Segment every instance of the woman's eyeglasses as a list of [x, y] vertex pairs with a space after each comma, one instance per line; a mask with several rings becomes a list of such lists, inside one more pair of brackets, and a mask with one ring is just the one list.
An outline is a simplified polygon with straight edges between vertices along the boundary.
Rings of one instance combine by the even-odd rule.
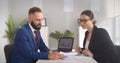
[[91, 19], [78, 19], [78, 23], [83, 23], [81, 22], [85, 23]]

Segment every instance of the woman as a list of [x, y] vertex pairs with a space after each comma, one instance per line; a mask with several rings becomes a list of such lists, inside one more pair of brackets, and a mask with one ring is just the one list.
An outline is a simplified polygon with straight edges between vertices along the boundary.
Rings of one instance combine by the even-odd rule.
[[84, 48], [82, 49], [79, 47], [76, 48], [77, 53], [78, 52], [82, 52], [81, 53], [87, 56], [93, 57], [98, 63], [117, 63], [116, 52], [115, 48], [112, 42], [108, 33], [105, 29], [101, 28], [97, 28], [97, 26], [95, 24], [94, 16], [92, 12], [93, 11], [87, 10], [86, 10], [82, 12], [80, 16], [79, 22], [83, 29], [87, 29], [86, 33], [85, 34], [84, 42], [83, 44]]

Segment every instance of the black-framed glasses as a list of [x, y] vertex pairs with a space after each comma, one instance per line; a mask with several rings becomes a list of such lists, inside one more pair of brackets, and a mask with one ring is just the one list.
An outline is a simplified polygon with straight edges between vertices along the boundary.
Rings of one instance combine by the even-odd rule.
[[85, 23], [91, 19], [78, 19], [78, 23], [83, 23], [81, 22]]

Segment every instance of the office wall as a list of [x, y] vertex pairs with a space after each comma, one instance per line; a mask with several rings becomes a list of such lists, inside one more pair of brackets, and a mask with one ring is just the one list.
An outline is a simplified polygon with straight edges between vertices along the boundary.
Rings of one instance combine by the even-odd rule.
[[13, 17], [16, 24], [17, 24], [22, 20], [27, 17], [27, 13], [26, 13], [28, 9], [32, 6], [32, 1], [28, 0], [19, 0], [21, 1], [17, 0], [0, 0], [0, 52], [1, 50], [0, 55], [0, 63], [5, 63], [6, 62], [4, 52], [4, 46], [7, 44], [9, 44], [8, 40], [6, 38], [2, 38], [5, 36], [5, 30], [7, 30], [7, 26], [6, 26], [5, 22], [8, 22], [8, 16], [11, 14]]
[[33, 0], [9, 0], [9, 10], [10, 8], [9, 12], [12, 16], [16, 25], [18, 25], [19, 22], [26, 18], [27, 18], [28, 14], [29, 7], [30, 9], [33, 5]]
[[115, 10], [115, 16], [119, 16], [118, 15], [120, 16], [120, 0], [115, 0], [115, 7], [116, 5]]
[[[64, 12], [64, 0], [42, 0], [42, 9], [45, 16], [47, 20], [47, 24], [49, 28], [49, 33], [56, 31], [56, 30], [59, 31], [63, 32], [64, 31], [67, 29], [70, 30], [74, 33], [75, 41], [74, 45], [76, 46], [78, 43], [78, 26], [77, 19], [79, 18], [79, 14], [85, 9], [90, 9], [90, 1], [86, 0], [82, 1], [84, 0], [73, 0], [73, 12]], [[13, 17], [14, 21], [15, 21], [16, 25], [23, 19], [27, 17], [27, 13], [30, 7], [31, 8], [33, 5], [33, 0], [23, 0], [15, 1], [17, 0], [13, 0], [9, 1], [10, 5], [10, 13]], [[49, 45], [51, 49], [53, 49], [57, 48], [57, 43], [59, 43], [55, 40], [49, 37], [50, 38], [49, 41]]]
[[108, 31], [111, 38], [112, 39], [114, 44], [116, 44], [116, 36], [117, 30], [116, 32], [117, 28], [116, 27], [117, 23], [115, 23], [119, 21], [115, 19], [117, 18], [115, 17], [119, 17], [120, 15], [120, 7], [119, 3], [120, 5], [120, 0], [100, 0], [100, 9], [98, 13], [96, 13], [97, 19], [97, 25], [100, 27], [104, 28]]
[[114, 35], [115, 35], [113, 31], [114, 29], [115, 31], [115, 26], [114, 28], [115, 24], [115, 22], [113, 21], [115, 21], [114, 18], [115, 14], [115, 10], [114, 6], [115, 8], [114, 4], [115, 6], [114, 0], [100, 0], [99, 10], [98, 13], [95, 13], [95, 16], [97, 16], [96, 19], [97, 22], [96, 23], [97, 26], [103, 28], [104, 28], [108, 31], [110, 36], [113, 41], [114, 41]]
[[[90, 9], [90, 0], [89, 1], [87, 0], [82, 1], [84, 0], [73, 0], [73, 12], [65, 12], [64, 9], [64, 0], [43, 0], [43, 9], [46, 19], [47, 17], [47, 21], [49, 28], [49, 33], [51, 32], [55, 32], [56, 30], [62, 32], [63, 32], [67, 29], [74, 33], [74, 38], [75, 38], [74, 42], [74, 46], [76, 46], [78, 43], [78, 26], [77, 19], [78, 19], [81, 12], [86, 9]], [[57, 44], [58, 42], [50, 37], [49, 40], [49, 45], [51, 49], [55, 49], [57, 48]]]
[[[67, 29], [72, 30], [70, 31], [74, 32], [75, 39], [75, 43], [73, 44], [77, 45], [78, 43], [78, 26], [77, 19], [79, 18], [79, 14], [85, 9], [89, 9], [90, 7], [90, 1], [84, 0], [85, 1], [81, 0], [72, 0], [74, 1], [73, 12], [64, 12], [64, 7], [63, 2], [64, 4], [63, 0], [43, 0], [43, 12], [44, 12], [46, 19], [47, 17], [47, 22], [49, 29], [49, 33], [52, 32], [54, 32], [56, 30], [63, 32], [64, 31]], [[0, 46], [0, 61], [1, 59], [0, 63], [4, 63], [6, 62], [3, 49], [5, 48], [3, 47], [7, 44], [9, 44], [8, 40], [2, 37], [5, 35], [5, 29], [7, 29], [6, 24], [5, 26], [5, 22], [7, 22], [8, 16], [10, 13], [13, 17], [14, 21], [16, 25], [22, 20], [27, 17], [27, 15], [28, 9], [32, 7], [33, 5], [33, 0], [0, 0], [0, 10], [1, 8], [0, 15], [0, 23], [1, 21], [0, 25], [3, 25], [1, 26], [0, 27], [0, 41], [1, 39]], [[51, 49], [55, 49], [57, 46], [57, 41], [56, 43], [54, 39], [50, 39], [49, 41], [49, 45]], [[84, 4], [85, 3], [87, 4]]]
[[4, 49], [4, 45], [8, 44], [8, 40], [2, 37], [6, 36], [5, 35], [5, 31], [7, 28], [5, 22], [7, 22], [8, 14], [9, 14], [8, 9], [9, 11], [8, 6], [8, 1], [6, 0], [0, 0], [0, 63], [5, 63]]

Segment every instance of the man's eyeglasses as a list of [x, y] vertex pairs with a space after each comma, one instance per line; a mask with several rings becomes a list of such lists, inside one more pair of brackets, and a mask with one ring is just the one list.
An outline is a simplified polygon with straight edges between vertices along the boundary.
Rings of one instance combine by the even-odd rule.
[[85, 23], [91, 19], [78, 19], [78, 23], [83, 23], [81, 22]]

